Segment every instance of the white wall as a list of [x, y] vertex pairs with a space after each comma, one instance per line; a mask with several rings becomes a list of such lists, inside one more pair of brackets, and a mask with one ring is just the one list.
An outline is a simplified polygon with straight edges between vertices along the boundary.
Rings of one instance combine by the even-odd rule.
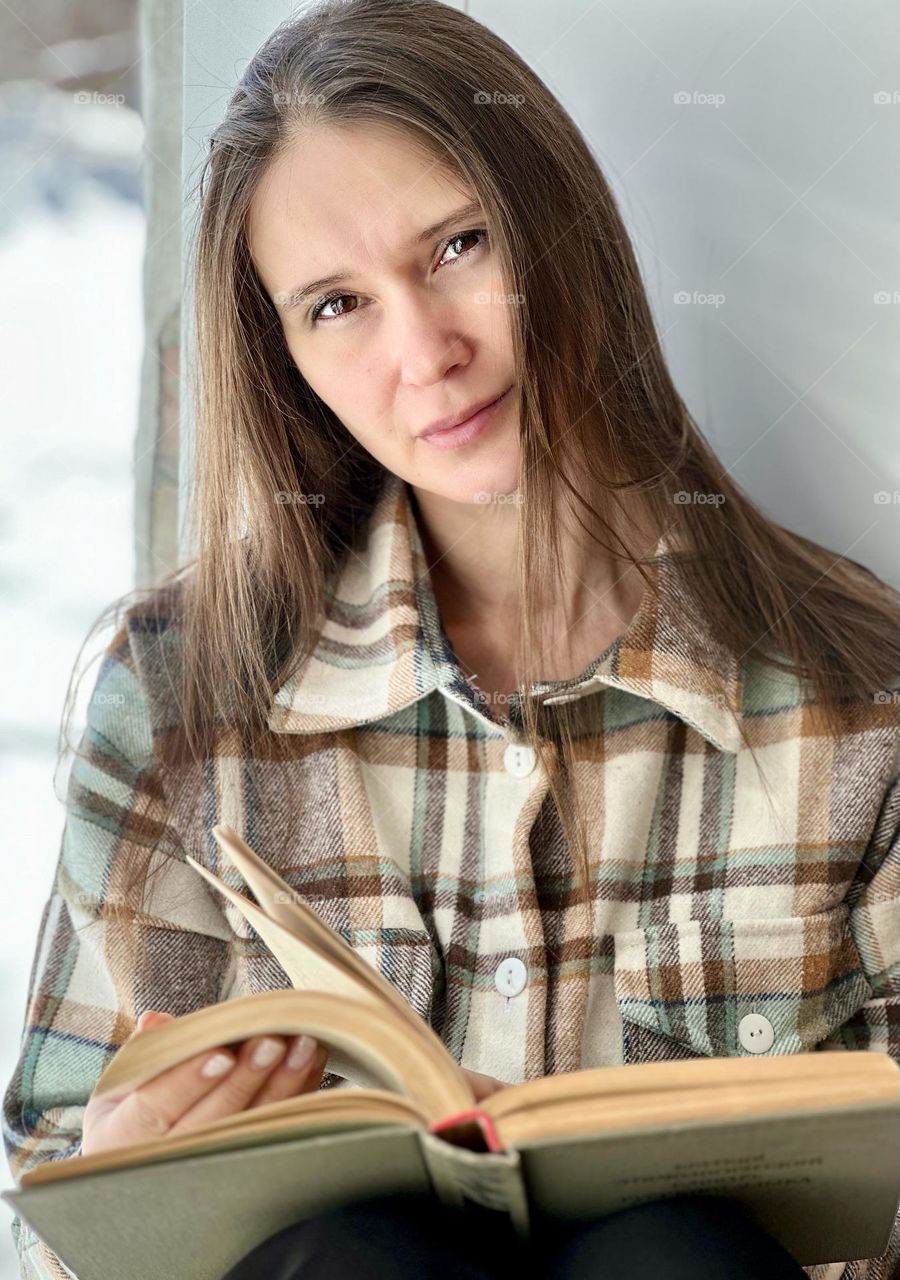
[[470, 0], [469, 12], [505, 38], [547, 82], [585, 133], [615, 189], [637, 249], [669, 363], [682, 395], [732, 476], [779, 522], [863, 563], [900, 586], [900, 361], [900, 243], [896, 234], [900, 195], [900, 30], [893, 3], [875, 0], [863, 9], [834, 0], [680, 0], [561, 0], [550, 8], [539, 0]]
[[[900, 30], [891, 0], [871, 0], [863, 9], [835, 0], [557, 0], [468, 0], [468, 12], [506, 39], [540, 74], [583, 130], [616, 191], [637, 250], [672, 372], [692, 411], [732, 476], [778, 521], [862, 563], [900, 586], [900, 446], [898, 442], [900, 289], [900, 245], [894, 230], [900, 201]], [[219, 0], [213, 5], [193, 5], [186, 15], [186, 167], [194, 161], [205, 129], [223, 110], [227, 87], [266, 34], [293, 6], [273, 1]]]

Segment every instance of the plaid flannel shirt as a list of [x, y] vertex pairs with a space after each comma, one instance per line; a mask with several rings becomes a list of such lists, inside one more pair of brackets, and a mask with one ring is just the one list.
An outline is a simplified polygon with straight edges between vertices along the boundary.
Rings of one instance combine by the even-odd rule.
[[[314, 654], [273, 698], [266, 749], [249, 762], [224, 728], [207, 768], [175, 778], [159, 765], [159, 744], [177, 721], [171, 693], [178, 627], [138, 606], [106, 650], [91, 699], [82, 746], [89, 758], [72, 763], [61, 848], [33, 957], [18, 1064], [4, 1094], [4, 1141], [12, 1174], [79, 1152], [84, 1106], [100, 1072], [149, 1006], [180, 1015], [231, 997], [291, 985], [285, 973], [247, 921], [184, 862], [186, 852], [236, 887], [246, 888], [208, 833], [215, 822], [228, 822], [429, 1021], [459, 1064], [510, 1082], [612, 1063], [745, 1053], [737, 1029], [746, 1013], [763, 1014], [775, 1032], [770, 1053], [849, 1048], [900, 1054], [900, 860], [899, 699], [893, 690], [846, 708], [846, 730], [833, 739], [794, 679], [722, 649], [697, 617], [688, 631], [669, 622], [679, 587], [677, 560], [664, 538], [656, 548], [657, 599], [647, 592], [625, 631], [576, 679], [539, 686], [549, 697], [594, 699], [597, 733], [576, 743], [576, 785], [587, 815], [593, 885], [592, 932], [573, 903], [573, 871], [541, 766], [524, 743], [516, 696], [506, 717], [495, 714], [459, 666], [441, 622], [406, 484], [389, 475], [372, 515], [365, 549], [346, 556], [327, 599], [327, 619]], [[900, 1228], [883, 1258], [808, 1268], [815, 1280], [900, 1280]], [[12, 1227], [24, 1278], [43, 1280], [72, 1274], [18, 1216]], [[154, 872], [149, 902], [128, 898], [126, 874], [142, 861]], [[127, 935], [135, 930], [147, 948], [148, 962], [136, 973], [128, 962]], [[761, 780], [730, 713], [739, 716], [763, 767]], [[726, 675], [726, 701], [710, 692], [710, 671]]]

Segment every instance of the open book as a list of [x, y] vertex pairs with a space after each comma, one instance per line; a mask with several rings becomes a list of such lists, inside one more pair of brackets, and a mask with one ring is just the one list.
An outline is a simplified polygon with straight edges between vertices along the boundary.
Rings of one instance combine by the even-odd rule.
[[158, 1275], [217, 1280], [257, 1243], [289, 1223], [365, 1196], [391, 1192], [422, 1192], [526, 1240], [543, 1222], [584, 1222], [633, 1203], [689, 1192], [709, 1191], [739, 1200], [804, 1265], [878, 1256], [885, 1249], [900, 1196], [900, 1069], [885, 1053], [849, 1052], [680, 1060], [584, 1070], [508, 1086], [478, 1103], [464, 1073], [437, 1036], [387, 980], [336, 933], [227, 825], [211, 829], [222, 851], [241, 874], [257, 901], [237, 892], [190, 857], [192, 867], [239, 909], [279, 961], [294, 987], [234, 998], [155, 1027], [125, 1043], [101, 1072], [94, 1093], [134, 1088], [186, 1058], [266, 1032], [287, 1036], [305, 1032], [329, 1048], [327, 1069], [345, 1077], [350, 1087], [314, 1091], [129, 1147], [42, 1163], [2, 1195], [78, 1276], [99, 1280], [154, 1280]]

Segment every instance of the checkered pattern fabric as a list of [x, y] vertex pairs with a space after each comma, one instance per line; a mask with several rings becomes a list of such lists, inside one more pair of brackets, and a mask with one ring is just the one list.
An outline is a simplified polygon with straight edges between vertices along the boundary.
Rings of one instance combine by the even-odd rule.
[[[900, 698], [893, 689], [844, 709], [845, 730], [833, 738], [799, 683], [754, 659], [725, 652], [696, 617], [688, 629], [671, 622], [681, 583], [674, 549], [662, 538], [655, 557], [656, 593], [647, 592], [625, 631], [577, 678], [538, 686], [547, 699], [590, 698], [595, 732], [576, 741], [575, 784], [588, 822], [592, 880], [590, 919], [575, 905], [573, 869], [542, 767], [525, 746], [517, 695], [500, 716], [462, 671], [443, 628], [407, 486], [390, 476], [375, 506], [364, 550], [348, 554], [328, 591], [326, 621], [314, 654], [274, 697], [265, 747], [250, 760], [225, 727], [204, 770], [177, 778], [159, 766], [160, 744], [178, 721], [172, 698], [178, 627], [140, 607], [107, 649], [90, 703], [81, 759], [71, 769], [64, 836], [34, 955], [18, 1064], [4, 1096], [4, 1140], [12, 1173], [79, 1151], [83, 1107], [99, 1074], [146, 1007], [182, 1014], [225, 999], [290, 985], [286, 974], [246, 920], [188, 867], [185, 852], [240, 889], [243, 879], [221, 859], [209, 828], [226, 821], [427, 1019], [462, 1066], [512, 1082], [604, 1064], [745, 1053], [737, 1030], [746, 1013], [762, 1014], [775, 1032], [769, 1053], [854, 1049], [900, 1053]], [[884, 1258], [808, 1269], [814, 1280], [900, 1280], [900, 1229]], [[42, 1280], [71, 1274], [18, 1217], [13, 1227], [24, 1276]], [[128, 878], [144, 864], [147, 892], [129, 893]], [[140, 938], [147, 962], [135, 973], [129, 943]], [[711, 690], [711, 672], [725, 676], [726, 697]], [[511, 987], [503, 975], [512, 963], [522, 980]], [[736, 720], [743, 724], [757, 762], [741, 741]]]

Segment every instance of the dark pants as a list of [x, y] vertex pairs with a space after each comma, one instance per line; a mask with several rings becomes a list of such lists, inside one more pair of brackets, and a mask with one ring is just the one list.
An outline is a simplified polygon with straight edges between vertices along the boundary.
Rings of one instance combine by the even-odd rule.
[[462, 1214], [421, 1196], [371, 1197], [292, 1224], [257, 1245], [226, 1273], [222, 1280], [497, 1280], [693, 1280], [806, 1280], [806, 1272], [734, 1202], [703, 1196], [680, 1197], [626, 1209], [585, 1225], [556, 1225], [536, 1230], [527, 1246], [517, 1240], [504, 1220], [476, 1207]]

